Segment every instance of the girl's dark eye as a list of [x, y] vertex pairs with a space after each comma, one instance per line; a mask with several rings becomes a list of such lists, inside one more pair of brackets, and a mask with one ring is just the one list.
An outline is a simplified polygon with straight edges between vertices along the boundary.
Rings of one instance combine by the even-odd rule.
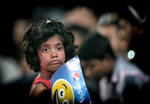
[[62, 50], [62, 48], [63, 47], [59, 46], [58, 45], [57, 50]]
[[48, 52], [49, 50], [49, 48], [45, 48], [44, 47], [43, 52]]

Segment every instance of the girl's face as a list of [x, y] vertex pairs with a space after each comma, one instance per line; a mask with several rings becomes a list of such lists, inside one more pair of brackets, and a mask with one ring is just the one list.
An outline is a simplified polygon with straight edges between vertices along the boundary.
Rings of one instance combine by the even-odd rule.
[[65, 52], [63, 44], [61, 40], [60, 36], [56, 35], [50, 38], [40, 46], [40, 49], [38, 51], [38, 55], [40, 59], [41, 63], [40, 62], [41, 70], [41, 71], [45, 71], [48, 72], [53, 73], [59, 69], [65, 62]]

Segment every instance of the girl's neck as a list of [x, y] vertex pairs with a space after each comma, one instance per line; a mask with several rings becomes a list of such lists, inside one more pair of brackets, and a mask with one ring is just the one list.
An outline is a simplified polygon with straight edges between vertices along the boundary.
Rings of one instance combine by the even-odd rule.
[[47, 80], [51, 80], [51, 78], [53, 74], [54, 73], [49, 73], [51, 72], [41, 70], [37, 77], [38, 78], [46, 79]]

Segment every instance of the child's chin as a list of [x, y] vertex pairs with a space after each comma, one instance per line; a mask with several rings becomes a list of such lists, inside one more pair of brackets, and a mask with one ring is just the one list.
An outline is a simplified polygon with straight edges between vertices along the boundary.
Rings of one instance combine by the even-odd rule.
[[56, 72], [60, 67], [61, 66], [54, 66], [52, 70], [52, 72]]

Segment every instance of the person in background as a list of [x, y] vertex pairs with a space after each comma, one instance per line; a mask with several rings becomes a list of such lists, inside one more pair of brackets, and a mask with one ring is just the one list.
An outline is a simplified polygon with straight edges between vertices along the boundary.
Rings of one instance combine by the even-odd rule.
[[85, 5], [77, 5], [75, 6], [71, 9], [70, 9], [64, 13], [63, 22], [65, 25], [66, 26], [75, 25], [73, 24], [81, 26], [89, 30], [93, 30], [94, 29], [95, 31], [97, 20], [98, 19], [96, 14], [94, 10], [91, 8]]
[[[66, 27], [68, 31], [72, 32], [75, 38], [75, 45], [76, 43], [79, 47], [81, 43], [83, 41], [87, 35], [88, 31], [89, 30], [79, 25], [74, 24], [72, 25], [71, 25], [67, 27]], [[76, 51], [77, 54], [78, 50], [78, 48]]]
[[[9, 85], [16, 82], [17, 81], [23, 77], [25, 73], [23, 72], [27, 71], [23, 69], [26, 69], [22, 67], [20, 63], [21, 63], [20, 59], [22, 58], [20, 50], [21, 49], [19, 45], [20, 45], [20, 42], [22, 38], [21, 38], [23, 35], [23, 33], [28, 24], [28, 21], [22, 18], [18, 19], [17, 19], [13, 22], [12, 29], [12, 37], [8, 38], [10, 39], [12, 38], [11, 48], [12, 46], [14, 50], [14, 51], [12, 50], [8, 52], [8, 50], [5, 52], [3, 53], [7, 53], [7, 52], [11, 55], [6, 55], [2, 53], [0, 56], [0, 65], [1, 69], [0, 69], [2, 74], [1, 77], [2, 78], [1, 81], [4, 85]], [[6, 48], [2, 49], [5, 50], [5, 49]], [[5, 47], [7, 47], [6, 45]], [[16, 56], [17, 54], [17, 58]]]
[[31, 99], [31, 103], [40, 104], [40, 103], [49, 104], [51, 101], [51, 83], [50, 81], [53, 74], [67, 61], [73, 57], [74, 57], [75, 49], [79, 46], [75, 45], [74, 44], [74, 37], [72, 33], [67, 31], [64, 29], [64, 25], [60, 22], [59, 21], [48, 18], [49, 19], [43, 19], [37, 22], [30, 24], [30, 25], [26, 30], [23, 37], [22, 44], [23, 52], [25, 53], [25, 57], [28, 65], [30, 68], [36, 72], [40, 72], [39, 73], [35, 79], [31, 87], [29, 98]]
[[[99, 85], [99, 89], [97, 90], [97, 94], [96, 92], [92, 92], [94, 87], [90, 86], [91, 84], [88, 80], [86, 81], [87, 85], [88, 90], [89, 88], [89, 92], [92, 96], [91, 97], [92, 100], [98, 99], [93, 95], [99, 95], [99, 99], [100, 103], [105, 104], [124, 104], [128, 102], [127, 104], [141, 102], [146, 99], [146, 95], [143, 94], [143, 89], [149, 80], [149, 76], [142, 72], [142, 70], [134, 64], [129, 62], [125, 58], [116, 56], [110, 44], [109, 39], [100, 34], [100, 33], [96, 31], [92, 31], [88, 33], [91, 34], [85, 39], [79, 48], [79, 50], [78, 54], [81, 60], [81, 64], [85, 76], [96, 81]], [[129, 92], [130, 95], [125, 95]], [[132, 86], [132, 90], [130, 89]]]
[[125, 57], [126, 58], [127, 58], [128, 46], [128, 42], [124, 41], [126, 40], [122, 38], [121, 37], [119, 34], [119, 27], [120, 29], [119, 20], [119, 15], [118, 13], [114, 11], [115, 12], [106, 12], [100, 15], [97, 25], [97, 31], [101, 34], [109, 39], [110, 43], [111, 46], [115, 54], [115, 55], [119, 56], [120, 55]]
[[23, 72], [24, 76], [28, 76], [34, 73], [33, 72], [33, 71], [28, 68], [30, 67], [28, 67], [26, 62], [25, 59], [24, 55], [21, 49], [21, 43], [23, 36], [23, 34], [25, 30], [29, 25], [29, 20], [25, 18], [18, 18], [14, 21], [12, 29], [12, 38], [15, 48], [14, 57], [15, 59], [18, 63], [22, 70], [21, 71]]
[[22, 70], [21, 69], [18, 64], [14, 58], [8, 56], [0, 55], [0, 72], [1, 72], [0, 76], [1, 80], [0, 78], [0, 84], [5, 86], [9, 86], [8, 85], [17, 81], [21, 78], [22, 78], [23, 74]]
[[[0, 49], [4, 50], [4, 52], [5, 53], [0, 54], [0, 74], [1, 72], [0, 78], [1, 76], [0, 82], [2, 89], [1, 93], [4, 98], [4, 99], [9, 98], [9, 100], [5, 100], [5, 103], [18, 103], [26, 104], [28, 100], [28, 95], [30, 87], [33, 82], [34, 78], [37, 74], [38, 73], [33, 73], [33, 71], [28, 68], [30, 67], [28, 67], [21, 49], [21, 42], [23, 35], [23, 33], [27, 27], [29, 22], [28, 19], [27, 19], [23, 17], [18, 17], [20, 18], [16, 18], [12, 23], [11, 31], [9, 31], [11, 36], [9, 38], [9, 34], [5, 35], [7, 40], [8, 40], [8, 44], [1, 45], [6, 47]], [[8, 45], [9, 47], [9, 52], [8, 49]], [[20, 102], [20, 101], [24, 101], [25, 102]], [[8, 50], [5, 51], [5, 48], [6, 49]], [[12, 40], [9, 41], [9, 39], [10, 39]], [[5, 40], [5, 38], [2, 39]], [[21, 100], [18, 100], [19, 99]]]
[[142, 69], [146, 74], [150, 75], [149, 70], [148, 72], [149, 65], [147, 60], [145, 60], [145, 56], [146, 57], [149, 59], [150, 59], [150, 55], [147, 53], [149, 53], [148, 46], [150, 38], [149, 33], [148, 26], [149, 28], [149, 15], [145, 13], [146, 14], [142, 16], [133, 6], [129, 5], [126, 7], [120, 8], [120, 10], [112, 11], [105, 13], [102, 14], [99, 18], [97, 25], [97, 30], [103, 35], [107, 37], [110, 41], [112, 47], [116, 55], [122, 55], [128, 60], [131, 62], [132, 62]]

